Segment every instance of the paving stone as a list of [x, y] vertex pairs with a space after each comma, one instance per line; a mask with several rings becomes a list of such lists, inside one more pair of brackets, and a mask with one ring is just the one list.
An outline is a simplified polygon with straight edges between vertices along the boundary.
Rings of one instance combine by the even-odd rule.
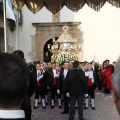
[[[89, 109], [85, 110], [84, 111], [84, 118], [87, 120], [119, 120], [119, 116], [116, 109], [115, 105], [113, 101], [113, 95], [104, 95], [103, 93], [98, 91], [97, 93], [96, 91], [96, 97], [95, 102], [96, 110], [92, 110], [89, 106]], [[66, 115], [61, 115], [61, 113], [63, 110], [64, 109], [60, 110], [57, 105], [56, 103], [56, 105], [54, 109], [50, 109], [50, 105], [48, 105], [46, 110], [43, 110], [41, 105], [39, 105], [39, 108], [32, 111], [32, 120], [67, 120], [69, 119], [69, 115], [68, 114]], [[76, 109], [75, 119], [73, 120], [79, 120], [78, 117], [78, 112]], [[32, 108], [34, 104], [34, 99], [32, 99]], [[57, 103], [57, 99], [56, 102]]]

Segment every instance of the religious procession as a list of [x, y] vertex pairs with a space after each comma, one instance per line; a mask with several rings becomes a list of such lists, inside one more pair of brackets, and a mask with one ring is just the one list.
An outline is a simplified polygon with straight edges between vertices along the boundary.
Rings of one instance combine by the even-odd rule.
[[0, 0], [0, 120], [119, 120], [120, 110], [120, 52], [119, 48], [120, 42], [120, 0], [44, 0]]

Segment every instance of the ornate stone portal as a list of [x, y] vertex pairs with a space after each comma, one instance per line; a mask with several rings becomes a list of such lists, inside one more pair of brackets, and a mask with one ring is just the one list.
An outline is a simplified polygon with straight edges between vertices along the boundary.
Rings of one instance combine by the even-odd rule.
[[[37, 60], [43, 61], [44, 46], [48, 40], [50, 40], [52, 38], [57, 37], [59, 38], [63, 31], [63, 26], [68, 26], [69, 28], [69, 34], [73, 37], [71, 38], [75, 38], [80, 42], [78, 43], [83, 43], [82, 32], [80, 30], [80, 24], [82, 23], [78, 22], [53, 22], [49, 23], [32, 23], [33, 26], [36, 27], [36, 32], [34, 36], [32, 36], [32, 50], [29, 54], [30, 58], [31, 56], [32, 61]], [[79, 55], [79, 60], [82, 60], [83, 56], [83, 53], [81, 48], [81, 51]]]

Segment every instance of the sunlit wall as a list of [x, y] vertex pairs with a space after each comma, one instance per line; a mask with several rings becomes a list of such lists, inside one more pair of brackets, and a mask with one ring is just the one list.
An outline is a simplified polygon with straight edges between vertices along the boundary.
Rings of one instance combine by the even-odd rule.
[[[101, 61], [100, 62], [106, 59], [110, 59], [112, 61], [111, 62], [117, 59], [120, 54], [120, 47], [119, 49], [120, 43], [120, 9], [116, 8], [112, 6], [108, 3], [106, 3], [106, 5], [98, 12], [96, 12], [90, 8], [86, 5], [84, 6], [82, 10], [81, 10], [76, 13], [74, 13], [70, 10], [65, 7], [61, 10], [61, 22], [78, 21], [82, 23], [80, 27], [83, 34], [83, 43], [82, 47], [83, 51], [83, 60], [87, 60], [90, 61], [94, 59], [97, 61]], [[52, 14], [45, 8], [44, 7], [41, 11], [34, 15], [25, 7], [24, 6], [22, 10], [23, 12], [23, 19], [24, 17], [23, 27], [21, 28], [19, 28], [19, 48], [25, 52], [25, 56], [27, 59], [29, 58], [28, 54], [31, 49], [31, 36], [35, 34], [35, 29], [32, 25], [33, 22], [52, 22]]]

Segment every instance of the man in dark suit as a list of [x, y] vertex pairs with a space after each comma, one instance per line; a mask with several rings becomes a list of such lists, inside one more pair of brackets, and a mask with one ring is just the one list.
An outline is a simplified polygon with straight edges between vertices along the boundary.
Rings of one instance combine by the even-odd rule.
[[78, 108], [79, 118], [80, 120], [84, 120], [83, 115], [83, 107], [84, 99], [84, 95], [87, 94], [87, 86], [86, 82], [85, 73], [80, 69], [78, 69], [79, 65], [79, 61], [78, 63], [77, 61], [73, 63], [73, 67], [74, 69], [69, 72], [67, 78], [67, 94], [65, 94], [69, 97], [70, 95], [70, 111], [69, 120], [73, 120], [74, 119], [75, 111], [75, 106], [77, 100], [78, 103]]
[[36, 65], [36, 71], [32, 74], [32, 78], [35, 82], [35, 104], [34, 109], [38, 108], [38, 104], [39, 96], [40, 94], [42, 101], [43, 109], [46, 109], [45, 102], [45, 84], [44, 73], [43, 69], [38, 62]]
[[0, 54], [0, 120], [25, 120], [25, 114], [23, 110], [20, 110], [21, 103], [24, 97], [27, 93], [28, 81], [28, 70], [26, 65], [22, 59], [15, 55], [5, 54]]
[[51, 91], [51, 101], [52, 99], [51, 104], [52, 102], [51, 109], [55, 108], [54, 107], [54, 104], [55, 96], [57, 96], [60, 110], [62, 107], [61, 102], [61, 98], [60, 87], [58, 83], [59, 83], [59, 72], [61, 72], [56, 69], [56, 64], [54, 63], [52, 63], [52, 69], [50, 69], [48, 70], [47, 81], [48, 82], [47, 85], [49, 89], [50, 87]]
[[63, 68], [60, 72], [60, 74], [59, 78], [60, 78], [59, 86], [61, 86], [61, 90], [63, 91], [61, 91], [63, 95], [64, 103], [64, 112], [60, 113], [63, 114], [69, 113], [69, 106], [68, 108], [69, 99], [66, 95], [66, 79], [67, 75], [70, 70], [68, 68], [69, 66], [67, 62], [65, 62]]
[[99, 90], [102, 90], [101, 85], [101, 81], [99, 81], [99, 75], [98, 74], [99, 70], [97, 69], [99, 69], [97, 63], [94, 62], [96, 61], [92, 61], [91, 65], [92, 63], [92, 70], [94, 75], [94, 79], [96, 79], [96, 81], [97, 81], [99, 86]]
[[43, 68], [45, 72], [44, 75], [45, 83], [46, 81], [45, 88], [45, 104], [48, 105], [48, 98], [49, 90], [47, 88], [47, 76], [49, 67], [48, 69], [48, 63], [43, 62], [44, 67]]

